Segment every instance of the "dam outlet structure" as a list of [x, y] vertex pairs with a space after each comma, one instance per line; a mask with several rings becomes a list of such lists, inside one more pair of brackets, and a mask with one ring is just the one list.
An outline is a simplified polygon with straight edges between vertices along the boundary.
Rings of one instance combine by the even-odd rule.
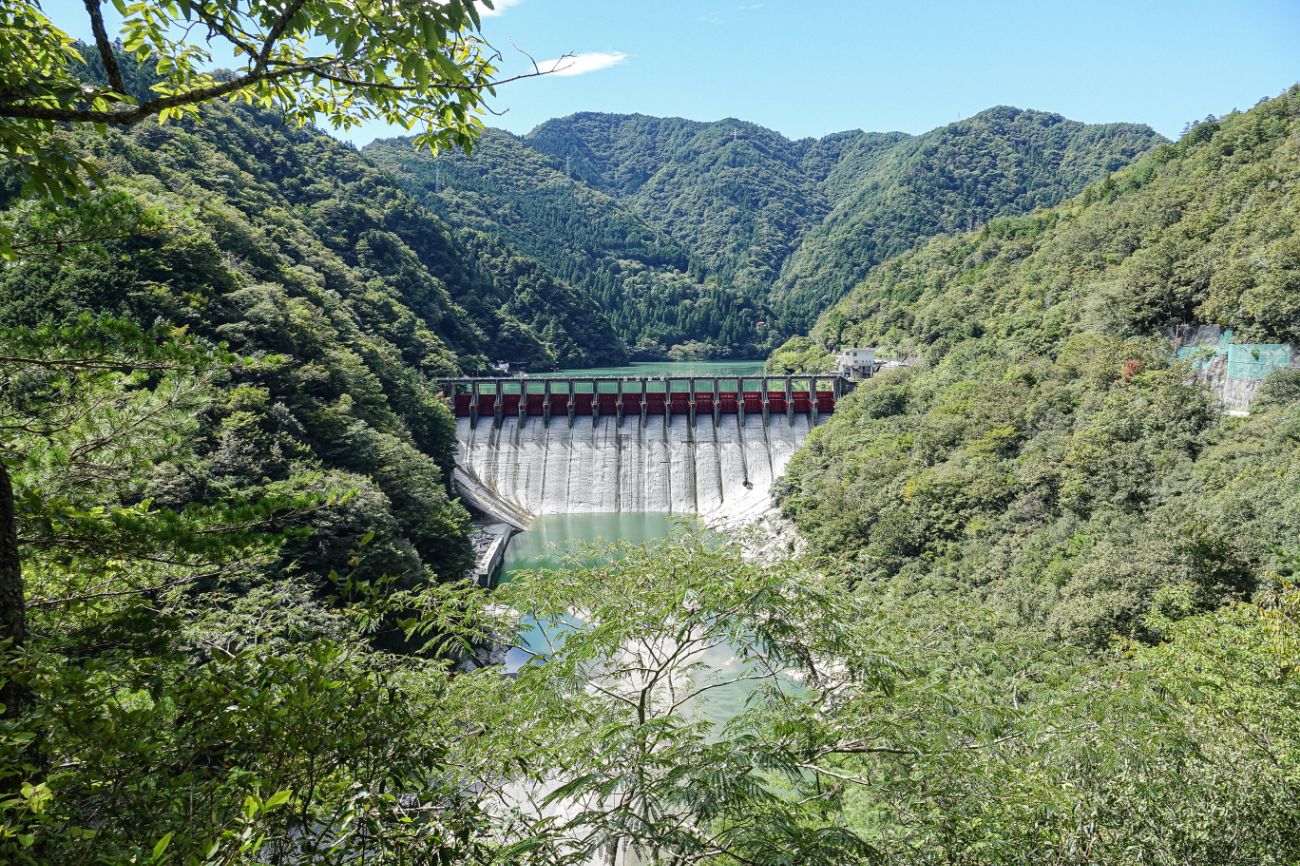
[[490, 517], [524, 529], [537, 515], [610, 512], [656, 512], [700, 515], [709, 523], [743, 522], [769, 511], [772, 486], [812, 429], [832, 414], [848, 382], [836, 376], [735, 377], [459, 378], [439, 381], [455, 410], [458, 442], [454, 479], [461, 498]]

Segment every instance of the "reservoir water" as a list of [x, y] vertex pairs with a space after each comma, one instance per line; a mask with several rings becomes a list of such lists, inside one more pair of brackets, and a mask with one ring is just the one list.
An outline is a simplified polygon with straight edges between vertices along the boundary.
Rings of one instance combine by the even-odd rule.
[[714, 377], [761, 376], [764, 364], [763, 360], [740, 360], [736, 361], [683, 361], [637, 362], [626, 366], [599, 368], [564, 370], [551, 373], [536, 373], [530, 378], [602, 377], [617, 376], [640, 377], [658, 377], [662, 376], [683, 377], [689, 376]]

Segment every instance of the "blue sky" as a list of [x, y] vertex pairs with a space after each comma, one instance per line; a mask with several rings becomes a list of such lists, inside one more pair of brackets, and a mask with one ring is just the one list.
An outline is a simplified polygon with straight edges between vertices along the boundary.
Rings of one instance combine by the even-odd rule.
[[[794, 138], [856, 128], [919, 133], [999, 104], [1055, 111], [1080, 121], [1141, 121], [1174, 138], [1187, 120], [1250, 106], [1300, 80], [1300, 0], [1147, 0], [1068, 2], [1057, 0], [660, 0], [499, 0], [496, 12], [484, 18], [484, 33], [505, 55], [505, 71], [521, 71], [529, 62], [514, 46], [543, 61], [573, 51], [579, 60], [566, 74], [504, 86], [493, 106], [506, 113], [487, 122], [522, 134], [545, 119], [581, 111], [637, 112], [707, 120], [736, 117], [768, 126]], [[78, 0], [46, 0], [46, 13], [76, 35], [84, 35], [84, 9]], [[371, 128], [350, 137], [362, 144], [385, 130]]]

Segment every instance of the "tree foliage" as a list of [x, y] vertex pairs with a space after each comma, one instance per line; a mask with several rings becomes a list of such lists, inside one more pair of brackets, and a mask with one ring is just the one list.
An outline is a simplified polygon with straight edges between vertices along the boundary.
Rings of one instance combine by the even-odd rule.
[[853, 143], [825, 182], [835, 193], [830, 212], [807, 236], [785, 264], [771, 294], [779, 317], [793, 327], [803, 328], [844, 295], [876, 265], [916, 246], [918, 242], [936, 235], [971, 230], [996, 217], [1024, 213], [1051, 206], [1130, 163], [1162, 139], [1148, 127], [1130, 124], [1085, 125], [1054, 114], [999, 106], [926, 134], [900, 140], [885, 149], [869, 138]]
[[433, 157], [413, 150], [406, 139], [375, 142], [364, 152], [449, 221], [503, 237], [543, 263], [553, 274], [588, 292], [642, 358], [703, 351], [714, 357], [750, 357], [767, 352], [844, 292], [873, 265], [935, 234], [1055, 202], [1131, 159], [1158, 139], [1150, 129], [1130, 125], [1088, 126], [1037, 112], [995, 109], [922, 136], [852, 132], [793, 142], [754, 124], [585, 113], [546, 122], [525, 137], [488, 131], [471, 157], [454, 151]]
[[[791, 142], [768, 129], [732, 120], [708, 123], [637, 116], [582, 114], [547, 122], [528, 135], [526, 142], [571, 169], [574, 178], [614, 197], [690, 252], [692, 274], [729, 294], [697, 301], [721, 304], [721, 321], [694, 339], [718, 338], [718, 326], [764, 350], [808, 323], [874, 265], [937, 233], [966, 228], [999, 213], [1018, 213], [1054, 203], [1127, 162], [1159, 139], [1149, 128], [1128, 125], [1088, 126], [1044, 113], [997, 108], [920, 136], [853, 132]], [[729, 318], [741, 318], [738, 332], [727, 327]], [[738, 315], [728, 316], [728, 304], [736, 304]]]
[[1212, 130], [1163, 147], [1062, 206], [1027, 217], [994, 221], [978, 232], [938, 240], [880, 267], [820, 320], [813, 336], [824, 349], [842, 344], [878, 345], [921, 358], [921, 368], [871, 380], [838, 406], [835, 417], [790, 464], [783, 507], [820, 549], [856, 555], [876, 578], [959, 589], [1002, 605], [1026, 624], [1041, 624], [1066, 641], [1099, 647], [1117, 633], [1152, 641], [1164, 633], [1157, 613], [1176, 618], [1265, 590], [1290, 571], [1282, 556], [1298, 518], [1296, 403], [1283, 378], [1247, 419], [1225, 418], [1185, 365], [1174, 362], [1166, 328], [1201, 321], [1235, 328], [1246, 339], [1295, 340], [1300, 326], [1293, 304], [1296, 284], [1285, 257], [1300, 221], [1295, 192], [1298, 94], [1293, 90], [1248, 112], [1221, 120]]
[[[26, 201], [9, 213], [16, 240], [34, 251], [0, 273], [0, 315], [12, 326], [49, 329], [89, 311], [145, 324], [161, 321], [214, 344], [221, 342], [253, 363], [236, 366], [204, 387], [203, 410], [192, 414], [200, 459], [185, 467], [156, 466], [144, 494], [159, 503], [179, 506], [231, 493], [359, 487], [356, 497], [315, 513], [323, 542], [294, 541], [284, 564], [311, 553], [307, 568], [321, 580], [348, 561], [358, 538], [374, 533], [367, 564], [376, 571], [422, 581], [425, 567], [446, 578], [458, 578], [468, 564], [466, 513], [451, 497], [447, 482], [454, 442], [452, 419], [429, 377], [477, 363], [472, 353], [487, 340], [428, 269], [439, 268], [453, 281], [465, 277], [467, 256], [445, 228], [400, 197], [387, 201], [390, 224], [422, 245], [423, 262], [393, 233], [383, 234], [379, 214], [327, 197], [306, 223], [271, 183], [271, 151], [260, 183], [210, 140], [219, 129], [227, 135], [221, 146], [257, 148], [275, 129], [235, 109], [195, 129], [144, 127], [114, 144], [116, 187], [56, 209], [62, 222], [52, 227], [44, 204]], [[64, 235], [107, 207], [121, 215], [130, 231], [58, 248]], [[401, 260], [400, 268], [377, 261], [381, 241]], [[350, 245], [345, 239], [364, 236], [370, 242]], [[468, 272], [489, 286], [489, 276]], [[325, 152], [349, 153], [333, 144]]]
[[[478, 36], [479, 12], [474, 3], [463, 0], [424, 4], [295, 0], [280, 4], [216, 1], [156, 3], [114, 0], [112, 7], [118, 18], [116, 39], [110, 35], [100, 0], [85, 4], [94, 45], [82, 47], [50, 21], [37, 2], [6, 2], [0, 17], [0, 149], [21, 168], [32, 193], [57, 196], [82, 188], [75, 169], [79, 157], [55, 135], [59, 122], [126, 126], [154, 116], [162, 120], [196, 116], [200, 104], [220, 99], [279, 109], [297, 126], [324, 119], [342, 130], [373, 120], [422, 129], [417, 139], [422, 146], [472, 146], [482, 102], [496, 84], [496, 53]], [[213, 49], [232, 54], [240, 66], [230, 70], [212, 70]]]
[[[490, 856], [496, 848], [462, 779], [447, 770], [447, 740], [460, 725], [445, 661], [450, 646], [481, 638], [469, 589], [435, 579], [434, 563], [464, 569], [462, 520], [448, 501], [437, 465], [395, 437], [371, 453], [354, 445], [355, 457], [380, 463], [373, 476], [321, 471], [291, 434], [297, 427], [287, 409], [266, 412], [266, 391], [238, 382], [242, 375], [274, 377], [279, 363], [268, 355], [241, 360], [175, 328], [145, 330], [120, 319], [83, 316], [66, 323], [4, 330], [0, 401], [5, 465], [13, 477], [28, 619], [25, 643], [6, 646], [0, 680], [22, 685], [27, 700], [0, 722], [0, 850], [6, 863], [163, 862], [226, 864], [284, 859], [319, 864], [357, 857], [437, 863]], [[283, 461], [284, 480], [242, 474], [250, 460]], [[259, 426], [277, 421], [284, 453], [253, 440]], [[379, 652], [380, 644], [404, 648], [401, 656]], [[236, 449], [225, 434], [248, 436]], [[422, 548], [439, 537], [448, 550]]]

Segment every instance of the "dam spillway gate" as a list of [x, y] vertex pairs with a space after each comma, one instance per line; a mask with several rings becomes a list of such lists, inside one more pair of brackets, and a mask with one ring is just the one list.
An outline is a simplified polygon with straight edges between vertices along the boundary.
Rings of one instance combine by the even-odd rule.
[[743, 377], [671, 377], [460, 378], [439, 380], [454, 409], [457, 427], [456, 486], [464, 500], [490, 516], [524, 529], [537, 515], [603, 512], [654, 512], [699, 514], [712, 523], [743, 522], [770, 509], [772, 486], [809, 432], [830, 415], [848, 383], [836, 377], [792, 376]]
[[815, 423], [821, 415], [831, 413], [846, 384], [840, 377], [787, 376], [750, 378], [692, 377], [496, 378], [466, 378], [438, 380], [451, 401], [457, 418], [469, 418], [475, 427], [481, 417], [490, 417], [499, 426], [506, 416], [541, 417], [548, 423], [554, 417], [566, 417], [571, 425], [577, 418], [613, 416], [620, 422], [626, 415], [639, 416], [644, 425], [648, 416], [687, 415], [693, 423], [699, 414], [712, 414], [717, 424], [721, 415], [761, 414], [766, 420], [772, 412], [809, 415]]

